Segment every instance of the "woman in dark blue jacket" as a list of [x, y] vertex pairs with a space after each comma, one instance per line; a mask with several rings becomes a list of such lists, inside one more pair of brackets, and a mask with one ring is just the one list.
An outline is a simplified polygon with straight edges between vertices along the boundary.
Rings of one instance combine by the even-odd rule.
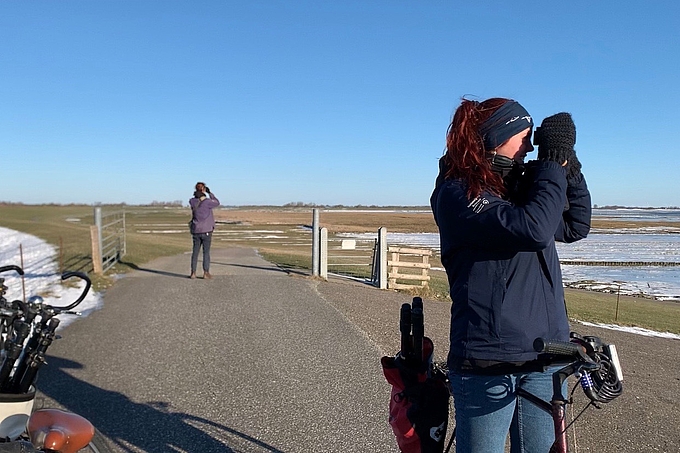
[[518, 102], [501, 98], [493, 98], [482, 102], [463, 100], [455, 113], [447, 133], [447, 151], [440, 161], [440, 172], [430, 201], [440, 233], [442, 262], [447, 272], [452, 302], [450, 340], [448, 363], [456, 413], [457, 451], [473, 453], [503, 453], [508, 431], [513, 452], [547, 452], [554, 439], [551, 417], [528, 402], [516, 398], [516, 390], [520, 387], [548, 400], [552, 395], [551, 368], [545, 369], [532, 346], [537, 337], [569, 341], [569, 325], [565, 306], [562, 278], [554, 240], [572, 242], [586, 237], [590, 228], [591, 207], [590, 196], [574, 151], [575, 127], [568, 112], [545, 118], [541, 126], [538, 160], [524, 164], [524, 157], [534, 149], [531, 143], [533, 119]]

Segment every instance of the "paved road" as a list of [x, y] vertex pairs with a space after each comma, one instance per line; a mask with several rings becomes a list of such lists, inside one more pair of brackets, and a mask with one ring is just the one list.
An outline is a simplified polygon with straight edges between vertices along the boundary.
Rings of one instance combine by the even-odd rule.
[[[345, 281], [322, 282], [303, 275], [288, 274], [261, 259], [251, 249], [214, 249], [211, 280], [187, 280], [188, 255], [160, 259], [121, 279], [105, 294], [104, 308], [69, 326], [49, 351], [51, 355], [38, 384], [48, 404], [58, 404], [88, 417], [120, 452], [396, 452], [395, 443], [385, 417], [389, 390], [379, 368], [379, 356], [394, 353], [398, 347], [398, 313], [401, 303], [410, 301], [406, 295]], [[680, 452], [675, 399], [680, 392], [680, 341], [659, 339], [575, 326], [583, 334], [595, 333], [619, 345], [626, 374], [626, 394], [601, 411], [592, 410], [582, 418], [577, 427], [579, 451], [617, 452], [626, 451]], [[439, 359], [445, 355], [449, 304], [425, 300], [426, 334], [434, 339]]]

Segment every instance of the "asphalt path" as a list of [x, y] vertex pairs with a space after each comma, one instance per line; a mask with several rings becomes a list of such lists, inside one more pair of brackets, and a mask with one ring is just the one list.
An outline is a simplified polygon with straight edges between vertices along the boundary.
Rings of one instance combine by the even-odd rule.
[[[213, 280], [187, 279], [188, 255], [159, 259], [120, 279], [105, 294], [103, 308], [67, 327], [48, 351], [48, 364], [40, 371], [38, 405], [64, 407], [87, 417], [110, 441], [115, 452], [397, 452], [397, 448], [386, 417], [390, 390], [381, 373], [379, 357], [394, 354], [399, 347], [398, 318], [400, 304], [411, 301], [408, 295], [345, 280], [322, 281], [306, 275], [286, 272], [267, 262], [249, 248], [213, 249], [211, 268]], [[571, 328], [583, 334], [594, 334], [618, 345], [625, 374], [625, 394], [600, 410], [590, 409], [577, 421], [574, 429], [578, 451], [618, 452], [625, 451], [680, 452], [677, 401], [680, 390], [680, 341], [646, 337], [574, 324]], [[437, 359], [446, 356], [449, 303], [425, 300], [426, 335], [433, 337]], [[577, 413], [585, 404], [576, 393], [574, 408]]]

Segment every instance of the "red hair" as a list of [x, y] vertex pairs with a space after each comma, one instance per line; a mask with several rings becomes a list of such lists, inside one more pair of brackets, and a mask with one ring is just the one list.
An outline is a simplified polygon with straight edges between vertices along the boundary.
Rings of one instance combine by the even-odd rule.
[[484, 189], [498, 195], [504, 195], [506, 191], [503, 181], [500, 175], [492, 171], [483, 144], [483, 140], [479, 133], [480, 126], [499, 108], [510, 100], [503, 98], [491, 98], [481, 102], [473, 101], [463, 98], [461, 105], [457, 108], [447, 131], [445, 160], [446, 168], [445, 177], [463, 180], [467, 185], [467, 196], [471, 200], [480, 195]]

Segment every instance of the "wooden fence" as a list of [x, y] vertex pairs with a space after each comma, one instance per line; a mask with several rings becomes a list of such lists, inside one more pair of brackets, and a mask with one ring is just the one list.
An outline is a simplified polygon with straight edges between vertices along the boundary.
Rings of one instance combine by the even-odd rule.
[[[392, 246], [387, 248], [391, 258], [388, 262], [388, 289], [414, 289], [427, 287], [430, 277], [428, 274], [430, 267], [429, 258], [432, 254], [432, 250], [416, 249]], [[404, 281], [419, 281], [419, 284], [401, 283]]]

